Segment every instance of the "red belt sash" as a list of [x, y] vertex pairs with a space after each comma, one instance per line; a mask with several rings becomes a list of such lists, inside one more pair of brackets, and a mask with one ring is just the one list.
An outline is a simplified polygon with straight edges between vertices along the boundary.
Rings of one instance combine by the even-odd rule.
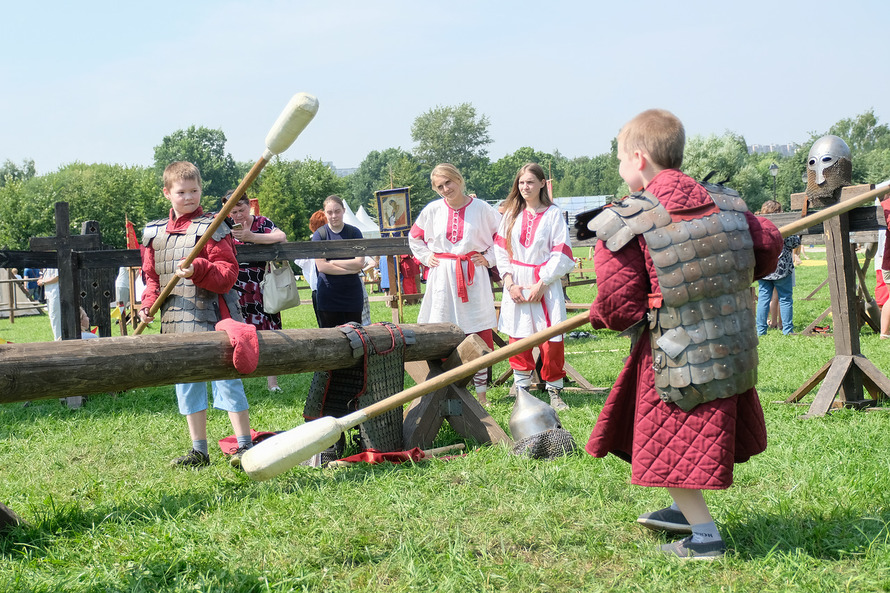
[[[475, 272], [475, 264], [471, 261], [472, 256], [479, 253], [475, 251], [471, 251], [466, 254], [460, 255], [448, 253], [436, 253], [435, 256], [439, 259], [450, 259], [457, 260], [456, 265], [456, 273], [457, 295], [464, 303], [469, 302], [469, 297], [467, 287], [473, 285]], [[464, 276], [462, 262], [468, 262], [466, 280]]]
[[[536, 284], [540, 279], [540, 270], [546, 265], [546, 261], [541, 264], [529, 264], [515, 259], [511, 260], [511, 264], [521, 266], [533, 268], [533, 276]], [[551, 327], [551, 322], [547, 308], [542, 297], [540, 302], [542, 307], [547, 327]]]

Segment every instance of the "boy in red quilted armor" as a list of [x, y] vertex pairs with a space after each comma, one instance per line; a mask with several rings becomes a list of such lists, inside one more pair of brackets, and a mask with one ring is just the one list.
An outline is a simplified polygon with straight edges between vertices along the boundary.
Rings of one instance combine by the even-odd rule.
[[[213, 216], [204, 214], [200, 204], [202, 184], [199, 170], [191, 162], [177, 161], [167, 166], [163, 174], [163, 194], [172, 203], [168, 218], [149, 222], [143, 232], [142, 266], [146, 286], [142, 296], [142, 308], [138, 313], [141, 321], [148, 322], [154, 319], [149, 314], [161, 291], [174, 275], [181, 279], [161, 307], [161, 333], [185, 333], [199, 331], [214, 331], [217, 322], [231, 318], [242, 321], [233, 287], [238, 275], [239, 267], [229, 227], [222, 224], [191, 264], [183, 269], [181, 262], [189, 253], [212, 222]], [[171, 461], [171, 466], [199, 468], [210, 464], [207, 436], [207, 415], [208, 399], [205, 381], [191, 383], [177, 383], [175, 389], [180, 413], [186, 417], [193, 448], [186, 454]], [[252, 446], [247, 399], [241, 379], [213, 380], [214, 407], [227, 411], [237, 439], [238, 449], [228, 460], [233, 467], [240, 468], [241, 455]]]
[[612, 453], [632, 463], [632, 484], [666, 488], [674, 502], [670, 507], [641, 515], [637, 522], [650, 529], [689, 536], [659, 548], [668, 555], [692, 559], [722, 558], [726, 548], [701, 491], [727, 488], [732, 484], [733, 467], [766, 449], [766, 430], [762, 409], [755, 389], [757, 345], [751, 281], [774, 271], [784, 241], [775, 225], [748, 212], [738, 193], [716, 186], [706, 187], [680, 172], [686, 136], [680, 120], [665, 110], [648, 110], [636, 116], [621, 129], [618, 138], [619, 173], [634, 193], [613, 204], [588, 225], [598, 237], [594, 259], [599, 292], [588, 313], [592, 327], [624, 331], [637, 324], [638, 335], [630, 354], [607, 399], [585, 449], [596, 458]]

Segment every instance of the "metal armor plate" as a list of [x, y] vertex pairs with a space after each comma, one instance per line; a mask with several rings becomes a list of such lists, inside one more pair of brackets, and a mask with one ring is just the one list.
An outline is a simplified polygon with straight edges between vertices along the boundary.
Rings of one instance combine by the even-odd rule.
[[[161, 307], [162, 333], [180, 333], [202, 331], [215, 331], [215, 324], [222, 319], [218, 301], [220, 295], [197, 286], [189, 279], [180, 279]], [[212, 220], [211, 216], [201, 216], [191, 221], [184, 234], [171, 234], [166, 232], [167, 219], [147, 223], [143, 237], [143, 242], [146, 246], [151, 242], [155, 252], [155, 266], [161, 288], [166, 286], [174, 275], [179, 262], [189, 254], [201, 236], [209, 227]], [[237, 297], [231, 292], [224, 297], [232, 319], [242, 321], [237, 301]], [[222, 231], [213, 234], [213, 238], [218, 241], [228, 233], [227, 227]]]
[[[628, 231], [646, 229], [642, 234], [655, 267], [663, 304], [649, 312], [655, 386], [663, 401], [675, 403], [686, 412], [700, 403], [731, 396], [753, 387], [756, 381], [757, 339], [754, 318], [755, 308], [752, 289], [754, 260], [753, 245], [745, 215], [748, 208], [736, 192], [716, 185], [704, 184], [716, 206], [710, 211], [690, 219], [669, 213], [652, 193], [644, 192], [633, 194], [621, 201], [622, 208], [609, 208], [614, 212], [596, 229], [597, 237], [605, 241], [608, 249], [615, 251], [629, 242]], [[595, 218], [590, 224], [592, 229], [599, 221]], [[626, 221], [623, 229], [619, 221]]]

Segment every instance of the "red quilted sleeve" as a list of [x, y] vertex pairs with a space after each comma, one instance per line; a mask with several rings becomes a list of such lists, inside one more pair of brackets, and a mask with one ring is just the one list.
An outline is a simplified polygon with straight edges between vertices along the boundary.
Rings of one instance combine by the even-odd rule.
[[778, 264], [778, 258], [782, 251], [784, 243], [782, 236], [777, 227], [768, 219], [756, 216], [750, 212], [746, 212], [746, 216], [754, 246], [755, 262], [754, 278], [756, 280], [768, 275], [775, 271]]
[[591, 325], [595, 328], [607, 328], [619, 331], [623, 331], [644, 317], [648, 310], [648, 299], [650, 280], [639, 241], [632, 241], [616, 252], [610, 252], [600, 240], [596, 246], [594, 256], [594, 265], [597, 282], [597, 295], [590, 308], [589, 315]]

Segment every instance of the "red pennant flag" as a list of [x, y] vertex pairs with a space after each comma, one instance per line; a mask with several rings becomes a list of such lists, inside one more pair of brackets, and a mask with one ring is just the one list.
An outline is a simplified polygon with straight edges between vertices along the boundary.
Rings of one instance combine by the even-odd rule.
[[127, 249], [137, 249], [140, 245], [136, 233], [134, 226], [126, 217], [125, 219], [126, 223], [126, 227]]

